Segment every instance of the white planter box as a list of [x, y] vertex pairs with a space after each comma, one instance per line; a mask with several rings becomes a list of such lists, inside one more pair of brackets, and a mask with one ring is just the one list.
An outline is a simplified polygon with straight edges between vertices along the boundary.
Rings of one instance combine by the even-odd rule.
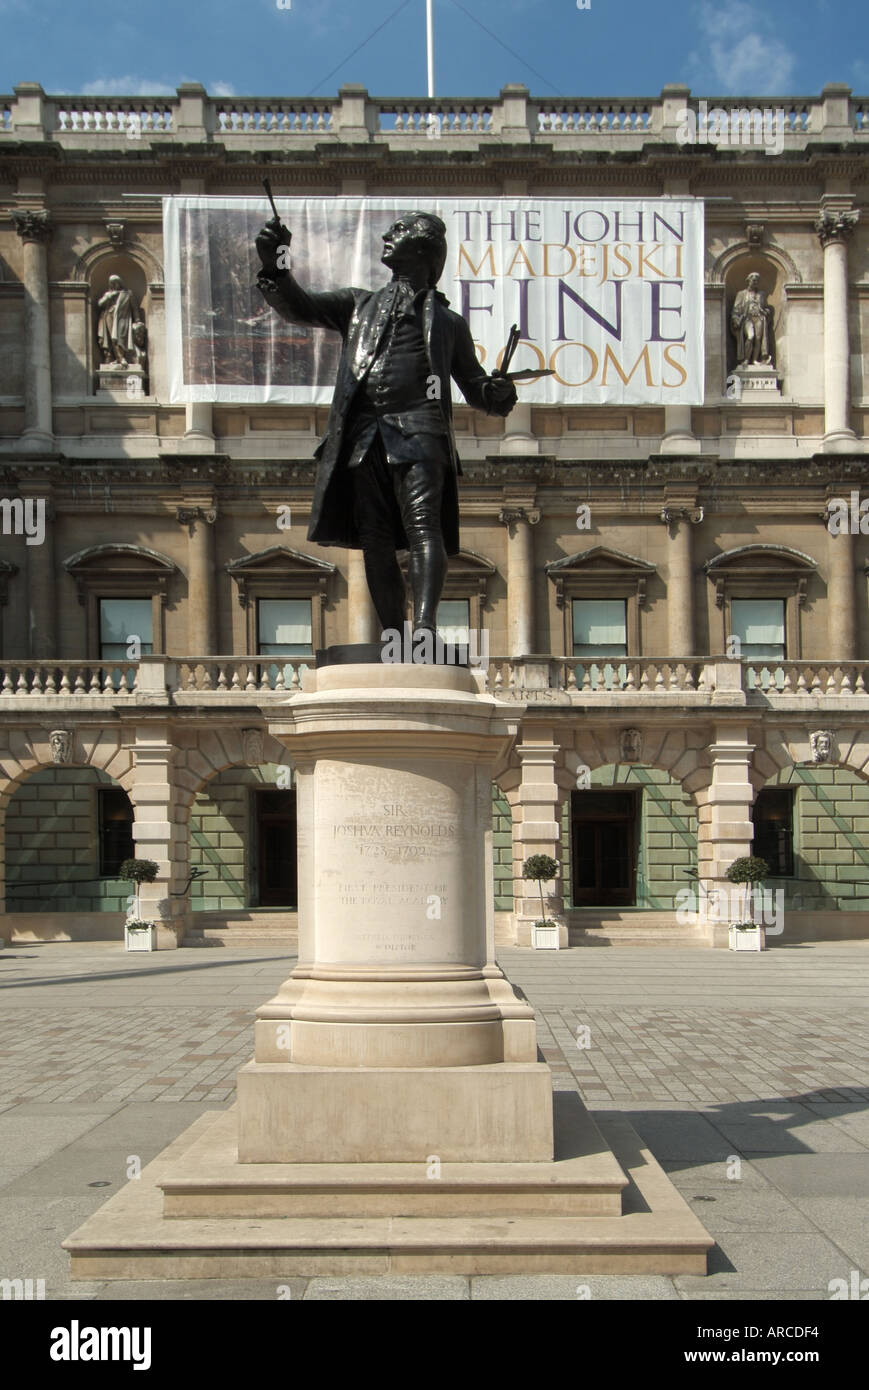
[[765, 937], [764, 928], [760, 926], [746, 930], [739, 930], [732, 925], [729, 929], [729, 949], [733, 951], [753, 951], [758, 952], [765, 949]]
[[557, 924], [540, 925], [536, 924], [532, 928], [532, 944], [535, 949], [559, 950], [559, 929]]
[[156, 941], [157, 935], [157, 928], [153, 926], [146, 930], [130, 931], [125, 926], [125, 951], [138, 951], [151, 952], [157, 949]]

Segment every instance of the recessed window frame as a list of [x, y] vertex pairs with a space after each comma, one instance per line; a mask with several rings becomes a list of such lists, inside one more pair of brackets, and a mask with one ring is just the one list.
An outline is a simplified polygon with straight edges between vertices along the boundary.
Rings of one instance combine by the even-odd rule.
[[[556, 607], [562, 610], [562, 622], [560, 626], [561, 651], [552, 654], [568, 657], [573, 656], [573, 629], [571, 599], [604, 599], [623, 598], [626, 602], [626, 659], [642, 656], [641, 613], [647, 602], [647, 585], [657, 574], [656, 566], [639, 558], [605, 546], [598, 545], [546, 565], [545, 570], [554, 587]], [[556, 642], [559, 625], [553, 622], [553, 632]]]
[[[797, 848], [796, 841], [798, 818], [797, 787], [765, 787], [758, 791], [751, 812], [754, 834], [752, 852], [770, 863], [770, 871], [769, 878], [781, 878], [790, 879], [796, 877]], [[790, 810], [790, 842], [784, 854], [786, 868], [780, 871], [763, 852], [765, 846], [762, 840], [758, 842], [757, 829], [757, 812], [764, 802], [771, 805], [773, 798], [778, 798], [781, 803], [789, 802]]]
[[[811, 556], [787, 547], [764, 543], [758, 543], [723, 552], [706, 563], [705, 570], [713, 590], [715, 605], [721, 615], [719, 628], [722, 654], [728, 651], [728, 638], [733, 632], [731, 599], [782, 599], [785, 605], [785, 660], [802, 660], [801, 610], [807, 598], [809, 578], [817, 571], [817, 564]], [[710, 633], [715, 633], [716, 623], [710, 620]]]
[[[118, 878], [117, 871], [124, 859], [134, 857], [134, 812], [127, 793], [122, 787], [116, 786], [97, 786], [97, 836], [99, 877], [112, 880]], [[119, 803], [123, 796], [129, 809], [129, 817], [125, 818], [129, 827], [129, 839], [122, 852], [115, 858], [110, 859], [106, 852], [106, 841], [107, 837], [105, 807], [111, 797]]]
[[90, 548], [67, 559], [64, 566], [76, 584], [78, 599], [85, 612], [85, 646], [88, 659], [101, 661], [100, 599], [148, 598], [152, 605], [152, 649], [154, 655], [165, 655], [165, 614], [171, 578], [178, 572], [176, 565], [165, 556], [144, 547], [121, 543]]
[[256, 655], [258, 643], [258, 600], [308, 599], [311, 603], [312, 645], [314, 653], [325, 646], [325, 611], [329, 596], [330, 580], [337, 570], [335, 565], [284, 546], [273, 546], [257, 553], [227, 562], [226, 568], [237, 588], [238, 602], [244, 614], [245, 655]]

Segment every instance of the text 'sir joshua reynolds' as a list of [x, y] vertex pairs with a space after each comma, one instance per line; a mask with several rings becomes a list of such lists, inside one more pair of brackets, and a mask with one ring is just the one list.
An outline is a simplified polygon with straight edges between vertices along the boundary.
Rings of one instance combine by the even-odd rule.
[[382, 260], [393, 272], [391, 282], [377, 290], [345, 288], [310, 294], [298, 284], [286, 265], [291, 233], [274, 217], [255, 238], [263, 268], [257, 282], [267, 302], [286, 320], [338, 331], [344, 340], [327, 432], [315, 453], [319, 461], [308, 538], [321, 544], [362, 549], [369, 588], [382, 628], [402, 631], [405, 618], [405, 590], [395, 551], [408, 549], [414, 628], [436, 631], [437, 608], [446, 575], [447, 557], [459, 550], [457, 477], [461, 471], [452, 428], [451, 377], [472, 407], [506, 417], [517, 401], [515, 387], [507, 378], [487, 374], [477, 359], [468, 325], [436, 288], [446, 260], [446, 227], [439, 217], [419, 212], [402, 215], [385, 233]]

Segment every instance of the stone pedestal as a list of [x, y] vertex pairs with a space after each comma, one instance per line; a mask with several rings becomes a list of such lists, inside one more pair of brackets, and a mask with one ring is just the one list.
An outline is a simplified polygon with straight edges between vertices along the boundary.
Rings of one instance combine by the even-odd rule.
[[299, 822], [299, 962], [276, 996], [257, 1011], [254, 1060], [240, 1070], [236, 1110], [204, 1116], [66, 1241], [75, 1278], [186, 1278], [368, 1272], [704, 1272], [711, 1239], [625, 1122], [608, 1116], [604, 1135], [575, 1094], [558, 1094], [554, 1116], [550, 1069], [537, 1059], [534, 1013], [493, 962], [491, 782], [516, 733], [515, 708], [482, 693], [475, 674], [465, 668], [385, 663], [323, 666], [307, 674], [303, 689], [269, 731], [287, 744], [294, 762]]
[[98, 384], [97, 398], [106, 398], [119, 402], [133, 401], [144, 399], [146, 395], [146, 374], [143, 368], [137, 365], [123, 366], [117, 363], [102, 364], [97, 370]]
[[779, 400], [781, 396], [781, 375], [773, 365], [750, 364], [736, 367], [732, 375], [741, 399], [751, 401], [766, 401]]
[[552, 1157], [550, 1073], [537, 1059], [533, 1010], [513, 992], [495, 963], [491, 893], [491, 787], [495, 766], [507, 751], [515, 731], [494, 699], [480, 694], [472, 671], [458, 667], [382, 663], [375, 665], [331, 665], [309, 674], [307, 690], [292, 704], [293, 723], [271, 729], [288, 744], [295, 765], [299, 832], [299, 963], [274, 1000], [258, 1010], [255, 1060], [239, 1074], [239, 1151], [242, 1162], [422, 1161], [430, 1151], [449, 1161], [527, 1161]]

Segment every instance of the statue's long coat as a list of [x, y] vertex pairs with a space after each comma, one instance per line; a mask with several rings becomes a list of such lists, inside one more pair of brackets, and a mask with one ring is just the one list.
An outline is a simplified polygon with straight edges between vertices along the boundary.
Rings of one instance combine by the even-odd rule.
[[[314, 454], [319, 459], [308, 538], [321, 544], [359, 549], [360, 543], [352, 511], [352, 495], [346, 462], [349, 450], [344, 430], [357, 389], [374, 361], [388, 321], [382, 292], [349, 287], [327, 292], [310, 293], [301, 288], [288, 271], [270, 278], [261, 274], [258, 284], [266, 300], [285, 320], [339, 331], [344, 341], [326, 434]], [[423, 334], [432, 376], [438, 377], [441, 409], [448, 435], [452, 467], [445, 480], [441, 516], [444, 545], [449, 555], [459, 550], [459, 530], [457, 478], [461, 473], [452, 426], [451, 377], [456, 381], [469, 405], [487, 412], [489, 406], [482, 389], [490, 379], [478, 361], [466, 320], [448, 308], [448, 301], [439, 291], [428, 289], [422, 307]], [[408, 548], [402, 527], [395, 535], [396, 549]]]

